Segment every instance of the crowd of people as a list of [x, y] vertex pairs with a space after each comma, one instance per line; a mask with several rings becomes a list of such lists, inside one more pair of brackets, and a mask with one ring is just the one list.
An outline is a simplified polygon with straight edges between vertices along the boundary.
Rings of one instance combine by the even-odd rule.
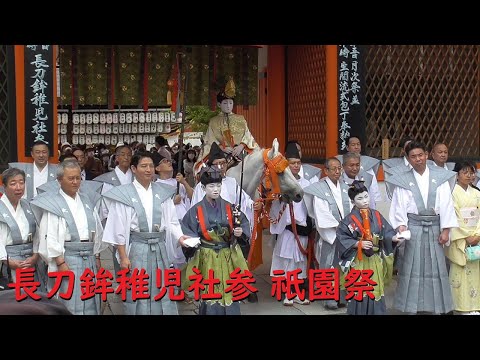
[[[203, 148], [184, 146], [181, 167], [178, 163], [180, 150], [158, 135], [153, 149], [146, 149], [144, 143], [117, 144], [112, 155], [103, 145], [84, 147], [62, 144], [59, 164], [49, 164], [49, 147], [38, 141], [31, 149], [32, 163], [11, 163], [2, 175], [3, 187], [0, 202], [0, 260], [4, 269], [35, 269], [34, 276], [42, 293], [58, 286], [60, 293], [68, 291], [68, 278], [58, 284], [46, 273], [69, 270], [75, 275], [73, 296], [69, 299], [57, 298], [71, 314], [100, 314], [100, 294], [81, 300], [80, 278], [90, 271], [95, 275], [101, 268], [100, 252], [111, 246], [116, 274], [149, 278], [148, 298], [134, 298], [130, 291], [124, 300], [125, 314], [178, 314], [178, 305], [157, 286], [167, 279], [165, 274], [178, 269], [182, 278], [172, 279], [177, 290], [190, 291], [197, 277], [209, 278], [212, 270], [216, 276], [215, 292], [222, 295], [213, 299], [207, 286], [200, 290], [199, 314], [240, 314], [240, 305], [227, 290], [231, 273], [248, 271], [248, 246], [254, 228], [254, 212], [262, 210], [263, 203], [250, 198], [240, 187], [235, 178], [226, 175], [227, 168], [259, 148], [242, 116], [233, 114], [234, 85], [231, 81], [217, 97], [220, 114], [211, 120]], [[283, 306], [310, 305], [308, 291], [316, 286], [309, 277], [309, 269], [335, 269], [340, 271], [340, 297], [322, 302], [326, 309], [333, 310], [346, 306], [348, 315], [386, 315], [385, 288], [395, 275], [397, 280], [393, 307], [405, 313], [478, 314], [480, 310], [480, 261], [467, 258], [465, 249], [480, 242], [480, 191], [476, 186], [476, 167], [468, 161], [448, 163], [448, 145], [438, 142], [429, 152], [422, 143], [410, 137], [402, 140], [402, 157], [383, 161], [387, 193], [382, 194], [377, 180], [380, 160], [363, 155], [359, 137], [352, 136], [347, 140], [347, 153], [326, 159], [323, 175], [319, 167], [303, 164], [300, 142], [293, 140], [287, 142], [284, 154], [290, 170], [305, 194], [300, 202], [287, 204], [275, 198], [269, 207], [272, 242], [271, 277], [279, 271], [296, 273], [301, 282], [302, 295], [289, 287], [282, 299]], [[357, 300], [347, 296], [346, 283], [352, 270], [371, 275], [371, 279], [376, 285], [372, 292]], [[388, 218], [376, 210], [379, 201], [392, 201]], [[247, 300], [257, 302], [253, 292]]]
[[[61, 162], [66, 158], [71, 158], [75, 157], [82, 163], [85, 170], [86, 179], [90, 180], [100, 175], [114, 170], [117, 164], [116, 153], [117, 148], [124, 145], [129, 147], [133, 155], [139, 152], [145, 152], [156, 153], [161, 148], [165, 149], [170, 155], [174, 169], [178, 169], [179, 151], [179, 144], [175, 143], [170, 146], [168, 142], [162, 135], [156, 137], [154, 146], [147, 149], [145, 144], [135, 141], [130, 143], [120, 142], [115, 145], [107, 146], [101, 143], [97, 144], [82, 145], [66, 143], [61, 144], [58, 151], [59, 155], [59, 161]], [[181, 171], [184, 175], [191, 186], [195, 186], [193, 165], [195, 164], [201, 151], [201, 147], [197, 145], [193, 146], [189, 143], [183, 145]]]

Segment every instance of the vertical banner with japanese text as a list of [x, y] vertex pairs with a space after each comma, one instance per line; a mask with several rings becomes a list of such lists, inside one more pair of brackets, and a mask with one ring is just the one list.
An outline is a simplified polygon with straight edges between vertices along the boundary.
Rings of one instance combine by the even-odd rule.
[[55, 63], [53, 45], [26, 45], [24, 55], [25, 77], [25, 156], [30, 156], [31, 148], [34, 142], [39, 141], [45, 142], [49, 148], [50, 154], [54, 154], [54, 122], [54, 98], [56, 91], [54, 84], [54, 77]]
[[366, 128], [365, 105], [365, 82], [364, 65], [365, 47], [358, 45], [338, 45], [338, 84], [339, 88], [338, 95], [338, 109], [339, 113], [338, 126], [338, 152], [341, 154], [346, 152], [347, 140], [349, 136], [358, 136], [362, 144], [362, 154], [366, 146]]

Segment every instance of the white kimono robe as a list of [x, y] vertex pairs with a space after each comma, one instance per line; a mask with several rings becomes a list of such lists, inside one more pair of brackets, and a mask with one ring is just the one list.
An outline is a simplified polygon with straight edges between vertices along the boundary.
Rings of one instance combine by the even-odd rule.
[[[180, 183], [179, 194], [181, 198], [181, 202], [179, 204], [175, 204], [178, 219], [181, 221], [188, 210], [191, 206], [191, 201], [188, 197], [185, 187], [182, 183], [181, 185]], [[167, 184], [172, 186], [177, 187], [177, 182], [175, 178], [171, 178], [167, 179], [158, 179], [156, 182]]]
[[[15, 211], [13, 207], [6, 195], [3, 195], [0, 199], [6, 206], [14, 217], [17, 224], [19, 228], [22, 238], [22, 243], [27, 243], [29, 239], [28, 240], [29, 228], [29, 224], [27, 219], [25, 215], [20, 202], [19, 202]], [[6, 223], [0, 221], [0, 260], [7, 260], [7, 254], [5, 246], [14, 244], [11, 237], [11, 233], [10, 229]], [[36, 234], [33, 238], [33, 252], [38, 253], [39, 242], [38, 241], [38, 226], [37, 228]]]
[[[315, 196], [314, 199], [314, 205], [315, 223], [317, 231], [319, 235], [319, 240], [315, 250], [316, 259], [320, 262], [322, 245], [323, 241], [333, 244], [336, 238], [336, 231], [339, 223], [332, 213], [328, 202]], [[326, 181], [331, 190], [340, 213], [342, 220], [347, 214], [344, 213], [342, 199], [342, 191], [340, 185], [341, 178], [336, 185], [328, 178], [324, 181]], [[353, 205], [350, 201], [350, 210], [352, 209]]]
[[[130, 250], [130, 231], [134, 231], [139, 232], [140, 230], [138, 223], [138, 216], [133, 208], [122, 203], [108, 199], [105, 199], [109, 212], [103, 235], [103, 242], [115, 245], [125, 245], [127, 257]], [[177, 258], [181, 255], [179, 250], [180, 245], [178, 241], [183, 234], [177, 215], [173, 200], [168, 199], [161, 203], [162, 217], [160, 223], [160, 228], [155, 230], [162, 231], [166, 230], [166, 243], [167, 255], [171, 263], [180, 263], [185, 260]], [[136, 179], [133, 183], [135, 186], [142, 204], [145, 209], [149, 230], [152, 231], [153, 197], [151, 185], [147, 191]], [[119, 256], [117, 251], [117, 260], [120, 262]]]
[[[39, 237], [39, 247], [38, 251], [43, 260], [48, 264], [48, 271], [51, 272], [57, 271], [57, 267], [55, 258], [64, 254], [65, 250], [64, 246], [65, 240], [69, 241], [71, 238], [65, 219], [47, 211], [43, 211], [43, 213], [37, 233]], [[67, 199], [67, 204], [72, 215], [78, 214], [72, 217], [75, 219], [79, 234], [82, 239], [82, 234], [88, 233], [88, 223], [85, 221], [80, 224], [78, 222], [80, 210], [84, 212], [82, 201], [78, 195], [75, 200], [76, 208], [71, 207], [72, 202]], [[98, 214], [98, 210], [94, 207], [93, 216], [95, 220], [96, 228], [94, 238], [94, 254], [98, 254], [106, 248], [102, 241], [103, 228]], [[61, 189], [60, 192], [65, 197], [69, 197]], [[83, 215], [86, 219], [85, 212]]]
[[[289, 207], [287, 204], [278, 224], [270, 224], [270, 230], [271, 234], [278, 234], [273, 251], [270, 276], [275, 276], [272, 271], [277, 270], [291, 271], [301, 269], [303, 273], [299, 274], [299, 278], [307, 278], [307, 258], [300, 250], [293, 232], [286, 229], [286, 225], [291, 225], [291, 217]], [[293, 202], [293, 210], [296, 224], [306, 226], [306, 220], [308, 215], [306, 206], [303, 200], [299, 202]], [[283, 203], [276, 199], [272, 204], [270, 215], [274, 218], [278, 217], [280, 209], [283, 208]], [[308, 236], [304, 236], [298, 235], [302, 248], [306, 249], [308, 244]], [[309, 181], [301, 177], [298, 181], [302, 188], [311, 185]]]
[[[389, 214], [389, 221], [393, 228], [396, 229], [401, 225], [407, 226], [408, 222], [407, 214], [409, 213], [418, 214], [418, 210], [411, 191], [396, 186], [392, 197], [392, 201]], [[453, 204], [451, 190], [448, 180], [442, 184], [437, 188], [434, 212], [440, 216], [440, 225], [441, 229], [458, 227], [458, 223]], [[428, 194], [428, 182], [423, 182], [423, 186], [420, 182], [418, 185], [423, 194]], [[428, 173], [428, 166], [422, 177], [425, 177], [428, 181], [429, 171]], [[414, 171], [416, 178], [418, 174]], [[427, 202], [425, 198], [423, 202]]]

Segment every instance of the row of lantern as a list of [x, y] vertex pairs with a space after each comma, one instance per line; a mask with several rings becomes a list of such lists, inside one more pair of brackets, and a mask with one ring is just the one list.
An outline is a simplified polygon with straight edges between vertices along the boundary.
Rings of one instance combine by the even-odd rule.
[[[131, 134], [168, 133], [171, 131], [171, 127], [170, 123], [134, 123], [132, 124], [114, 124], [110, 125], [106, 124], [78, 125], [73, 125], [72, 130], [72, 135], [87, 134], [99, 134], [103, 135], [118, 134]], [[58, 133], [64, 135], [68, 134], [68, 130], [67, 125], [63, 124], [58, 125]]]
[[[111, 145], [115, 145], [121, 142], [128, 143], [135, 141], [142, 142], [150, 145], [155, 143], [155, 135], [149, 134], [127, 134], [95, 135], [89, 135], [82, 134], [78, 135], [72, 135], [72, 144], [87, 145], [98, 144], [102, 143], [108, 146]], [[63, 144], [67, 142], [67, 135], [59, 135], [59, 143]]]
[[180, 115], [177, 119], [175, 113], [170, 111], [118, 111], [104, 112], [94, 111], [88, 112], [84, 111], [80, 112], [73, 112], [71, 121], [70, 118], [67, 112], [61, 112], [59, 111], [57, 115], [57, 120], [58, 124], [68, 124], [70, 121], [75, 125], [96, 124], [121, 124], [144, 123], [170, 123], [181, 122], [182, 119]]
[[147, 144], [153, 144], [156, 135], [162, 133], [171, 133], [171, 124], [183, 121], [181, 115], [177, 118], [174, 113], [169, 110], [159, 111], [144, 111], [122, 110], [109, 111], [85, 110], [75, 111], [69, 114], [68, 111], [59, 110], [57, 115], [58, 137], [59, 143], [64, 143], [71, 139], [72, 143], [76, 144], [85, 145], [103, 143], [106, 145], [115, 144], [119, 142], [129, 142], [136, 141], [143, 142]]

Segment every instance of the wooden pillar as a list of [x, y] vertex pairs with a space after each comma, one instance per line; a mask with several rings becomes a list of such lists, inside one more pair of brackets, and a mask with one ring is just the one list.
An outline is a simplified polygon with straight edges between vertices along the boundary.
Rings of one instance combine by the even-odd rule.
[[275, 137], [279, 140], [281, 152], [286, 144], [286, 93], [285, 50], [285, 46], [281, 45], [268, 45], [268, 61], [267, 84], [267, 98], [266, 141], [266, 147], [270, 147]]
[[328, 158], [338, 155], [338, 78], [337, 45], [326, 45], [326, 88], [327, 92], [326, 125], [326, 157]]
[[25, 77], [24, 54], [25, 47], [22, 45], [15, 45], [15, 80], [16, 102], [16, 113], [17, 135], [17, 158], [18, 162], [31, 162], [31, 158], [25, 157], [25, 139], [23, 135], [25, 132]]
[[[16, 109], [17, 143], [17, 162], [32, 162], [29, 149], [25, 148], [32, 146], [26, 144], [26, 131], [30, 132], [32, 127], [31, 124], [32, 119], [26, 119], [26, 110], [25, 105], [27, 100], [29, 100], [28, 96], [32, 96], [30, 91], [26, 96], [26, 91], [31, 90], [31, 80], [26, 84], [25, 65], [25, 45], [15, 45], [14, 49], [15, 61], [15, 79]], [[49, 118], [51, 126], [48, 130], [52, 134], [51, 139], [52, 143], [49, 161], [54, 163], [58, 162], [58, 138], [57, 115], [56, 53], [56, 46], [50, 45], [53, 49], [53, 59], [49, 59], [48, 64], [52, 66], [53, 80], [49, 79], [44, 79], [48, 84], [48, 91], [53, 91], [53, 97], [51, 97], [53, 104], [53, 111], [46, 114]]]

